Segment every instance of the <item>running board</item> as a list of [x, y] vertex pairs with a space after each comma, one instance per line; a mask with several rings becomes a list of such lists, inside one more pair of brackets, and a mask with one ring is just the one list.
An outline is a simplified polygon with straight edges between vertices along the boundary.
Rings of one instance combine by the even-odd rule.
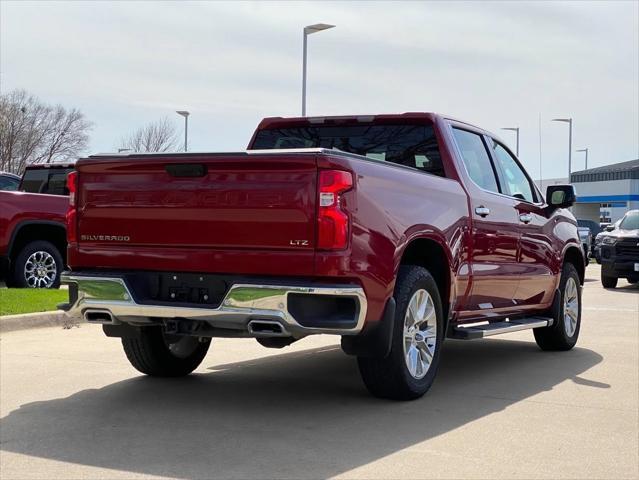
[[553, 318], [549, 317], [535, 316], [536, 317], [521, 318], [491, 323], [474, 324], [467, 326], [457, 326], [449, 331], [448, 338], [461, 339], [468, 340], [482, 338], [495, 335], [536, 328], [550, 326], [553, 324]]

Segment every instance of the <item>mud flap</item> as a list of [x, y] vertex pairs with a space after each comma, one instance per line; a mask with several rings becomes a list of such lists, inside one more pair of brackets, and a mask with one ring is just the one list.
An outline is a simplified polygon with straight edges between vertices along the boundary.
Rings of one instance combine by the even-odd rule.
[[391, 296], [386, 305], [382, 318], [377, 322], [368, 327], [365, 326], [363, 330], [359, 335], [353, 336], [342, 336], [341, 343], [342, 350], [347, 354], [363, 357], [385, 358], [389, 353], [391, 348], [393, 327], [396, 305], [395, 299]]

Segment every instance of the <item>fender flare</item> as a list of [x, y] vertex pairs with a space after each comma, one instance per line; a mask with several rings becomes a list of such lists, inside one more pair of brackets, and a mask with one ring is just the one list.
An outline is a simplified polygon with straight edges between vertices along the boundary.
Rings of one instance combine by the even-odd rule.
[[[578, 274], [579, 274], [581, 283], [583, 284], [585, 276], [585, 262], [583, 249], [581, 243], [579, 243], [568, 241], [564, 246], [562, 250], [560, 258], [562, 267], [566, 260], [566, 256], [569, 250], [576, 249], [579, 253], [581, 261], [576, 267]], [[561, 269], [559, 275], [559, 277], [561, 273]]]
[[406, 232], [399, 243], [395, 253], [393, 269], [394, 278], [396, 278], [403, 257], [407, 249], [414, 241], [423, 240], [431, 241], [438, 244], [444, 252], [447, 267], [448, 283], [448, 299], [441, 298], [449, 305], [448, 315], [445, 320], [447, 324], [450, 319], [450, 314], [456, 302], [457, 292], [455, 281], [455, 274], [453, 268], [453, 254], [443, 233], [431, 226], [425, 225], [421, 228], [409, 234]]
[[6, 252], [7, 258], [11, 259], [14, 253], [13, 250], [15, 240], [22, 229], [29, 226], [35, 225], [50, 226], [58, 228], [62, 228], [65, 233], [66, 238], [66, 225], [60, 222], [49, 220], [25, 220], [19, 222], [15, 227], [12, 232], [8, 243]]

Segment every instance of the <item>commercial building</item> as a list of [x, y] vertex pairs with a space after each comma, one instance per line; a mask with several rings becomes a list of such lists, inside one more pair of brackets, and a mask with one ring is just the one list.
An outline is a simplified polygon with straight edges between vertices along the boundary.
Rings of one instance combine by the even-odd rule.
[[[618, 221], [629, 209], [639, 209], [639, 159], [574, 172], [571, 175], [571, 182], [575, 187], [577, 195], [577, 201], [572, 210], [576, 218], [589, 220], [606, 224]], [[567, 184], [567, 178], [553, 178], [535, 182], [544, 195], [548, 185]]]
[[639, 159], [603, 166], [571, 173], [571, 182], [575, 187], [577, 195], [577, 202], [573, 208], [573, 213], [577, 218], [593, 220], [602, 223], [611, 223], [617, 221], [630, 209], [639, 209]]

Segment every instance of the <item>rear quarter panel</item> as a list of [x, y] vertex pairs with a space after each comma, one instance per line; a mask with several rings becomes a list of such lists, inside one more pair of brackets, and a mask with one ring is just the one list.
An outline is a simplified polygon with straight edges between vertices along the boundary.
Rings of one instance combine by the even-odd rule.
[[468, 206], [466, 193], [457, 181], [432, 175], [409, 168], [356, 158], [322, 157], [318, 164], [318, 168], [334, 168], [350, 170], [354, 173], [355, 188], [343, 195], [343, 208], [347, 210], [351, 217], [352, 234], [351, 243], [347, 251], [334, 253], [316, 252], [316, 274], [334, 277], [357, 277], [365, 289], [369, 303], [368, 321], [380, 320], [386, 302], [392, 294], [401, 258], [409, 243], [417, 238], [431, 239], [439, 243], [444, 249], [450, 269], [451, 285], [449, 289], [451, 302], [459, 295], [464, 295], [468, 284]]
[[0, 255], [7, 255], [11, 241], [15, 233], [22, 225], [35, 222], [52, 222], [64, 225], [66, 211], [68, 207], [68, 197], [53, 195], [8, 191], [0, 191]]

